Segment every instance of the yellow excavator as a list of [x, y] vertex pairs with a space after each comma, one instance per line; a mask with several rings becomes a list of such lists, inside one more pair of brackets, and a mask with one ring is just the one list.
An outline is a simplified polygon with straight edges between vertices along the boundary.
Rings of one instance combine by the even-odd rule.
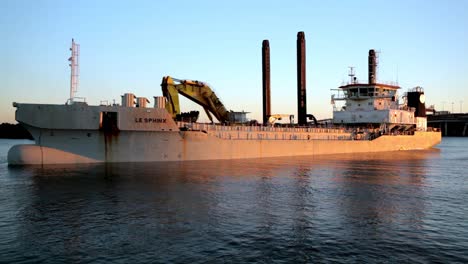
[[221, 102], [220, 100], [208, 85], [199, 81], [185, 80], [181, 80], [168, 76], [164, 76], [161, 83], [163, 95], [166, 99], [166, 109], [172, 116], [176, 120], [185, 113], [180, 113], [179, 94], [180, 94], [203, 107], [210, 121], [213, 122], [212, 114], [220, 123], [230, 123], [233, 121], [230, 113], [233, 111], [228, 111]]

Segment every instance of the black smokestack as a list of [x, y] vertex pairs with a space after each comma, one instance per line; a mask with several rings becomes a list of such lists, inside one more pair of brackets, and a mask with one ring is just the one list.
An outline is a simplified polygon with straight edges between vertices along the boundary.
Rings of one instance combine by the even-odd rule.
[[415, 117], [426, 117], [426, 112], [425, 101], [424, 92], [421, 90], [416, 90], [411, 92], [407, 92], [407, 106], [415, 109]]
[[368, 83], [371, 84], [376, 84], [376, 75], [377, 63], [375, 50], [371, 49], [370, 51], [369, 49], [368, 66]]
[[263, 40], [262, 47], [262, 76], [263, 98], [263, 124], [268, 124], [268, 120], [271, 114], [270, 93], [270, 52], [269, 41], [267, 40]]
[[306, 97], [306, 61], [305, 40], [305, 36], [303, 31], [297, 33], [297, 81], [298, 89], [297, 87], [298, 97], [298, 125], [306, 125], [307, 123], [306, 114], [307, 116]]

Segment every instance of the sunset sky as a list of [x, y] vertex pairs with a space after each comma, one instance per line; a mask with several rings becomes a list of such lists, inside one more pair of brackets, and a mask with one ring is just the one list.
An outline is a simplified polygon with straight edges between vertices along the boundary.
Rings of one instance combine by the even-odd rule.
[[[297, 115], [296, 96], [296, 36], [298, 31], [305, 31], [307, 62], [307, 95], [308, 111], [319, 119], [332, 117], [331, 90], [348, 80], [348, 66], [355, 66], [358, 79], [367, 82], [367, 57], [369, 48], [379, 51], [378, 80], [384, 82], [398, 82], [402, 88], [400, 95], [409, 88], [421, 86], [425, 89], [427, 104], [434, 104], [437, 110], [461, 111], [468, 112], [468, 1], [457, 0], [445, 1], [205, 1], [48, 1], [2, 0], [0, 4], [0, 122], [14, 122], [14, 109], [11, 102], [64, 104], [69, 96], [70, 70], [68, 64], [72, 37], [81, 45], [80, 68], [80, 86], [77, 94], [91, 104], [98, 104], [103, 100], [120, 102], [120, 96], [127, 92], [149, 98], [153, 105], [153, 96], [162, 95], [160, 85], [162, 77], [168, 75], [181, 79], [199, 80], [208, 83], [228, 109], [251, 112], [250, 118], [260, 120], [262, 112], [261, 50], [262, 40], [269, 39], [271, 52], [272, 113]], [[187, 100], [183, 100], [183, 111], [202, 109]]]

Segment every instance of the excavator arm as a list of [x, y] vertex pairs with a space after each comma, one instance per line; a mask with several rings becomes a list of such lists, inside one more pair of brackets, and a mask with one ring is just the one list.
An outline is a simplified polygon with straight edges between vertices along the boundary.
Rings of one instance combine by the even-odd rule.
[[227, 123], [231, 121], [229, 111], [224, 106], [216, 95], [209, 86], [202, 82], [196, 81], [175, 79], [169, 76], [164, 76], [161, 83], [163, 95], [167, 100], [166, 105], [166, 110], [175, 118], [180, 113], [179, 94], [180, 94], [203, 107], [211, 122], [213, 122], [211, 114], [221, 123]]

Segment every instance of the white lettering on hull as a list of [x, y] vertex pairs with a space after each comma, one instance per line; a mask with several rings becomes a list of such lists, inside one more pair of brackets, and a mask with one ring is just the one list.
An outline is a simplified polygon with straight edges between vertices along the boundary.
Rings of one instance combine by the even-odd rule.
[[135, 118], [135, 123], [166, 123], [166, 119], [164, 118]]

